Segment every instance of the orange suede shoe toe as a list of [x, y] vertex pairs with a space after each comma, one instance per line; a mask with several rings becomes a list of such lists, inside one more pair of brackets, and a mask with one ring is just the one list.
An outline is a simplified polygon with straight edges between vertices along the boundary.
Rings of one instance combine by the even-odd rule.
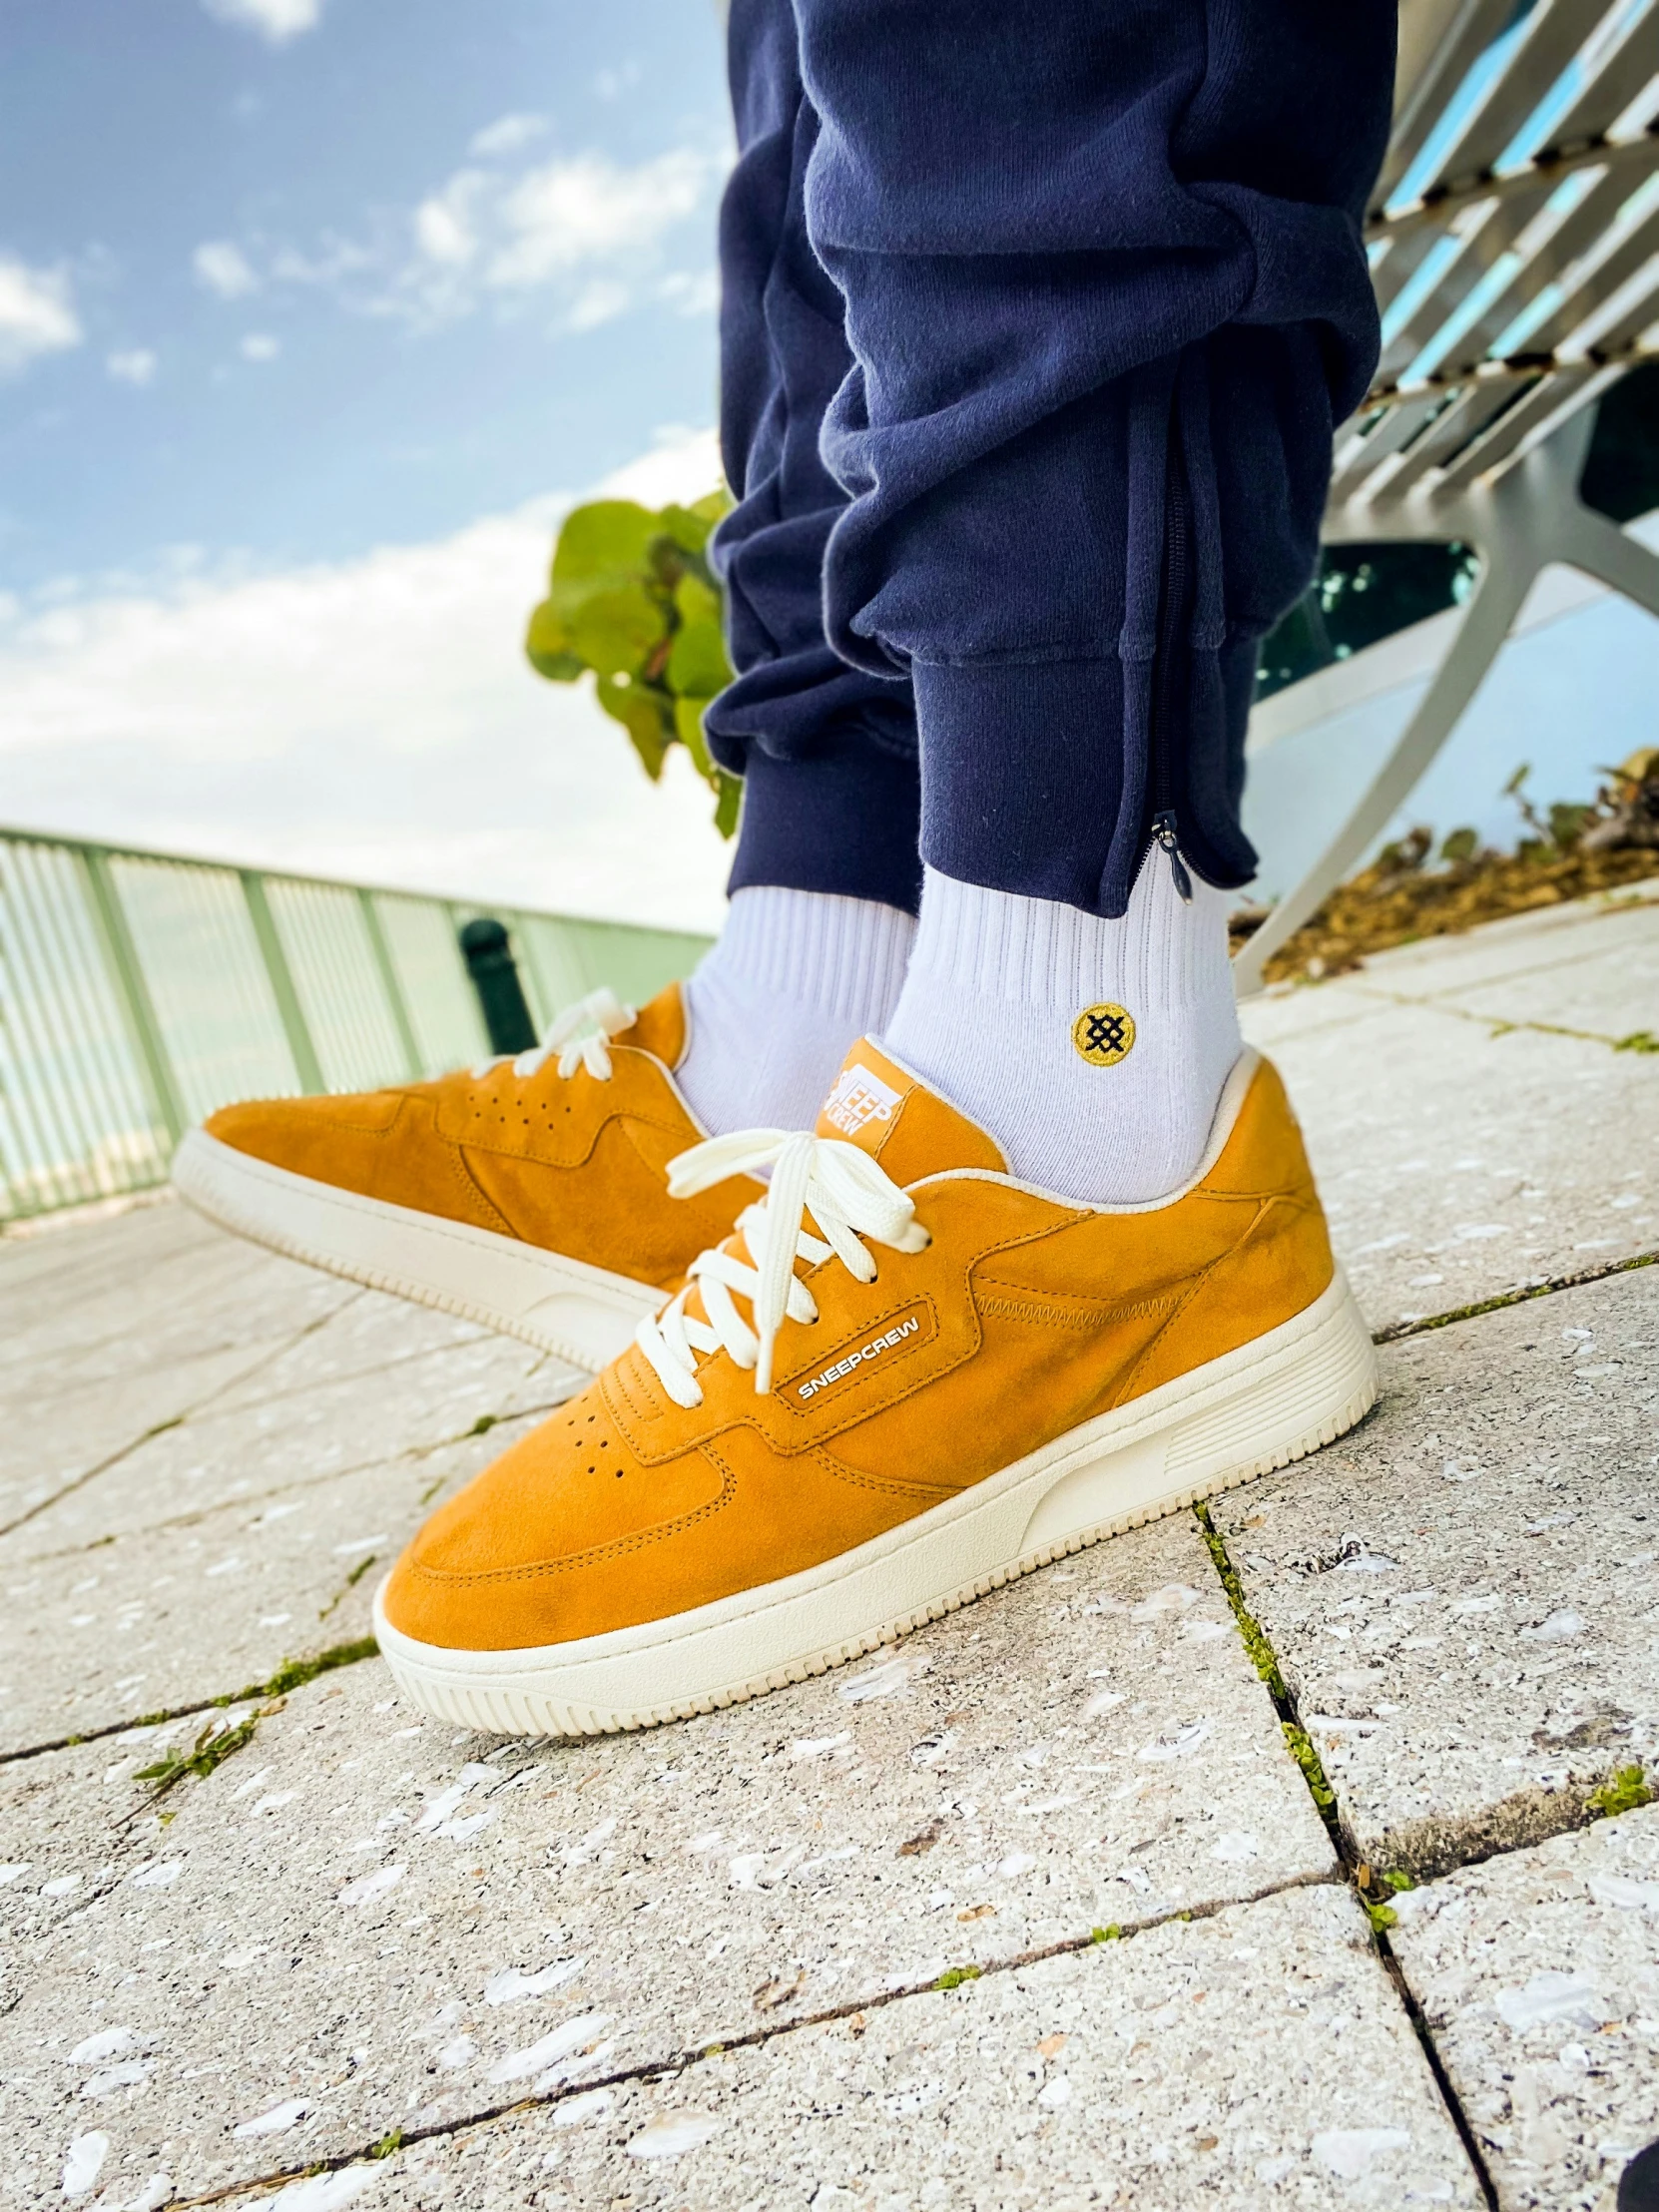
[[334, 1272], [517, 1334], [590, 1370], [603, 1366], [682, 1278], [694, 1255], [729, 1222], [748, 1187], [678, 1203], [667, 1195], [667, 1162], [705, 1136], [673, 1078], [686, 1038], [679, 986], [671, 986], [636, 1014], [602, 993], [584, 1004], [588, 1019], [563, 1044], [432, 1080], [367, 1094], [256, 1101], [223, 1108], [182, 1142], [173, 1169], [181, 1194], [225, 1227]]

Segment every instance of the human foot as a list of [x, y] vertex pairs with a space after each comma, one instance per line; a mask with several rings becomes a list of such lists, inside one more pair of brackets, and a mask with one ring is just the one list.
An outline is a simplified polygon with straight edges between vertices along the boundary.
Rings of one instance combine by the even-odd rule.
[[742, 1178], [689, 1204], [669, 1198], [666, 1163], [707, 1135], [674, 1080], [687, 1030], [678, 986], [672, 985], [636, 1013], [600, 991], [557, 1023], [546, 1046], [466, 1072], [362, 1095], [296, 1098], [227, 1106], [182, 1140], [172, 1170], [180, 1194], [220, 1225], [290, 1256], [385, 1291], [466, 1316], [596, 1371], [625, 1347], [641, 1319], [655, 1312], [708, 1241], [758, 1189]]
[[407, 1550], [375, 1601], [379, 1644], [406, 1693], [459, 1724], [514, 1733], [580, 1734], [635, 1727], [724, 1706], [854, 1657], [1063, 1553], [1299, 1458], [1354, 1425], [1376, 1393], [1375, 1352], [1330, 1246], [1298, 1128], [1272, 1065], [1246, 1054], [1227, 1083], [1207, 1150], [1187, 1186], [1152, 1204], [1088, 1208], [1016, 1182], [988, 1134], [867, 1041], [854, 1047], [812, 1136], [741, 1135], [711, 1142], [674, 1164], [672, 1186], [691, 1195], [770, 1168], [769, 1193], [606, 1373], [436, 1513]]

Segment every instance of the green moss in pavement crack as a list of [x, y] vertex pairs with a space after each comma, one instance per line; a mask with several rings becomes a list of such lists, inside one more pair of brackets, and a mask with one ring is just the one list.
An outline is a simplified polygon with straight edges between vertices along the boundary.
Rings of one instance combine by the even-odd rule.
[[[163, 1709], [139, 1716], [130, 1723], [121, 1724], [122, 1732], [161, 1727], [194, 1711], [229, 1708], [236, 1705], [282, 1697], [326, 1673], [376, 1656], [379, 1648], [373, 1636], [330, 1647], [308, 1659], [285, 1661], [267, 1681], [181, 1709]], [[65, 1740], [70, 1745], [84, 1740], [78, 1736]]]
[[1640, 1764], [1632, 1764], [1612, 1771], [1586, 1800], [1586, 1808], [1595, 1818], [1611, 1818], [1653, 1803], [1656, 1794]]
[[1303, 1726], [1271, 1642], [1246, 1604], [1242, 1582], [1206, 1504], [1200, 1502], [1193, 1508], [1202, 1534], [1225, 1591], [1248, 1654], [1274, 1702], [1288, 1749], [1301, 1771], [1340, 1860], [1347, 1867], [1352, 1857], [1342, 1832], [1336, 1794], [1327, 1777], [1318, 1750]]
[[368, 2150], [367, 2157], [373, 2160], [382, 2160], [391, 2156], [402, 2147], [403, 2135], [400, 2127], [394, 2127]]
[[1374, 1333], [1374, 1344], [1382, 1346], [1438, 1330], [1468, 1320], [1646, 1268], [1659, 1262], [1659, 1252], [1649, 1251], [1614, 1262], [1602, 1264], [1540, 1282], [1530, 1284], [1446, 1312], [1392, 1324]]
[[1335, 1819], [1336, 1795], [1326, 1776], [1319, 1754], [1307, 1732], [1296, 1720], [1281, 1720], [1282, 1731], [1293, 1758], [1301, 1769], [1317, 1808], [1328, 1823]]
[[1119, 1940], [1122, 1936], [1122, 1928], [1117, 1924], [1111, 1924], [1105, 1927], [1098, 1927], [1092, 1930], [1090, 1939], [1091, 1943], [1098, 1944]]
[[466, 1434], [472, 1436], [485, 1434], [503, 1417], [489, 1412], [478, 1416]]
[[190, 1751], [172, 1755], [151, 1766], [138, 1771], [136, 1779], [154, 1784], [154, 1797], [161, 1797], [189, 1776], [205, 1779], [252, 1740], [262, 1720], [279, 1709], [284, 1701], [279, 1699], [256, 1709], [237, 1725], [228, 1727], [210, 1722], [198, 1735]]
[[377, 1655], [378, 1647], [374, 1637], [370, 1636], [328, 1648], [308, 1659], [287, 1661], [267, 1681], [230, 1696], [213, 1700], [216, 1705], [227, 1706], [254, 1699], [283, 1696], [325, 1674], [343, 1666], [354, 1664]]
[[370, 1553], [351, 1570], [341, 1587], [319, 1612], [318, 1619], [325, 1620], [334, 1611], [348, 1591], [359, 1581], [376, 1562], [377, 1554]]
[[982, 1968], [972, 1964], [948, 1969], [939, 1976], [932, 1985], [935, 1990], [946, 1991], [954, 1989], [969, 1981], [980, 1977]]
[[1206, 1505], [1201, 1502], [1193, 1508], [1205, 1542], [1221, 1580], [1250, 1659], [1277, 1703], [1288, 1703], [1288, 1690], [1271, 1644], [1246, 1604], [1242, 1583]]
[[1650, 1031], [1642, 1030], [1627, 1035], [1615, 1041], [1613, 1049], [1618, 1052], [1633, 1052], [1641, 1054], [1659, 1054], [1659, 1037]]

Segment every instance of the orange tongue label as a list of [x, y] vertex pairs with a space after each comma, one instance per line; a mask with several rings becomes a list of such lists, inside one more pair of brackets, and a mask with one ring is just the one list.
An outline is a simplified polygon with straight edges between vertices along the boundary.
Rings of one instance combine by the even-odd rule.
[[902, 1102], [902, 1094], [885, 1082], [859, 1061], [851, 1061], [843, 1068], [822, 1110], [822, 1117], [845, 1137], [855, 1139], [871, 1123], [889, 1123]]

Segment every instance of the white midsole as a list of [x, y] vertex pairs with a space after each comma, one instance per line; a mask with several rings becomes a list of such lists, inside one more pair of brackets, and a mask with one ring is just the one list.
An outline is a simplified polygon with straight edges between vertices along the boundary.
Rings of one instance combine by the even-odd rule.
[[627, 1347], [642, 1317], [660, 1310], [665, 1295], [655, 1288], [509, 1237], [323, 1184], [238, 1151], [199, 1128], [187, 1133], [174, 1155], [172, 1175], [180, 1194], [214, 1222], [281, 1253], [386, 1292], [464, 1316], [596, 1373]]
[[1325, 1293], [1304, 1312], [1261, 1338], [1078, 1427], [890, 1531], [817, 1567], [669, 1618], [568, 1643], [505, 1651], [457, 1651], [416, 1642], [391, 1626], [376, 1595], [375, 1634], [397, 1680], [415, 1702], [452, 1722], [504, 1734], [579, 1735], [639, 1727], [728, 1705], [851, 1659], [1051, 1559], [1293, 1461], [1355, 1424], [1374, 1401], [1377, 1383], [1376, 1351], [1341, 1270]]

